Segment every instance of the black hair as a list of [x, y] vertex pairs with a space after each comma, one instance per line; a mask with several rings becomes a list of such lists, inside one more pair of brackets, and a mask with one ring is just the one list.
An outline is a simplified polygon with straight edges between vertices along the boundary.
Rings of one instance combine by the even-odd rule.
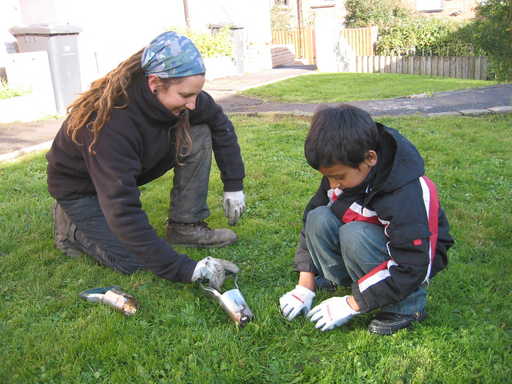
[[341, 104], [334, 107], [325, 107], [319, 110], [314, 114], [305, 143], [305, 157], [310, 166], [317, 170], [321, 167], [329, 167], [337, 164], [341, 164], [356, 168], [364, 161], [369, 150], [378, 150], [380, 129], [367, 112], [359, 108], [346, 104]]

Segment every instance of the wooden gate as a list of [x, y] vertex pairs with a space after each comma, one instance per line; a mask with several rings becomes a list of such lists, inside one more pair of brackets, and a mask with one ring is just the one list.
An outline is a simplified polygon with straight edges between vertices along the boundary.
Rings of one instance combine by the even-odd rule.
[[347, 28], [341, 30], [341, 36], [352, 48], [357, 56], [370, 56], [374, 55], [374, 49], [373, 45], [374, 39], [376, 40], [377, 33], [377, 29], [370, 27], [364, 27], [362, 28]]
[[309, 28], [304, 28], [292, 30], [276, 30], [272, 31], [272, 44], [280, 46], [292, 46], [295, 55], [295, 58], [301, 61], [305, 64], [312, 65], [316, 64], [315, 56], [314, 29], [307, 27]]

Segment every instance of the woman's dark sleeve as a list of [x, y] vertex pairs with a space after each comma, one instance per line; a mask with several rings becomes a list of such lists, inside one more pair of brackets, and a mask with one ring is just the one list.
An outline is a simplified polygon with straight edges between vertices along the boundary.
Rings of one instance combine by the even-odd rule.
[[141, 171], [141, 146], [134, 130], [127, 126], [122, 129], [117, 129], [106, 124], [103, 128], [94, 148], [96, 154], [92, 155], [87, 151], [90, 141], [90, 135], [86, 129], [82, 130], [79, 140], [82, 144], [81, 151], [88, 171], [96, 190], [99, 203], [110, 229], [126, 248], [134, 253], [138, 259], [145, 267], [161, 277], [169, 280], [183, 282], [190, 282], [196, 262], [185, 255], [177, 253], [164, 240], [159, 237], [149, 222], [147, 215], [142, 209], [140, 198], [140, 192], [137, 186], [136, 177]]

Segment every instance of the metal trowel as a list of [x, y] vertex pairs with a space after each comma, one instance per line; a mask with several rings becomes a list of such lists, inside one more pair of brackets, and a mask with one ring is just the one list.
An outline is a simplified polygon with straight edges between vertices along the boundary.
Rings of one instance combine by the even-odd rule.
[[221, 306], [229, 316], [238, 326], [243, 327], [248, 323], [254, 319], [254, 315], [247, 304], [237, 284], [237, 276], [235, 273], [234, 278], [234, 284], [235, 288], [226, 291], [222, 293], [212, 287], [201, 285], [202, 289], [209, 293]]
[[78, 295], [84, 299], [91, 302], [99, 302], [110, 306], [120, 311], [125, 315], [129, 316], [134, 315], [138, 308], [138, 304], [136, 300], [133, 296], [126, 293], [118, 286], [110, 286], [112, 287], [93, 288], [82, 292]]

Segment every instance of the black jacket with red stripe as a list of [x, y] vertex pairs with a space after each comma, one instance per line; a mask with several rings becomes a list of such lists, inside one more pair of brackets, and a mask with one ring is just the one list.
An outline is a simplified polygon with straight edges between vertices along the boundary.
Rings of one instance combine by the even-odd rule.
[[[387, 244], [389, 259], [352, 284], [352, 294], [363, 312], [401, 301], [447, 265], [447, 251], [453, 243], [449, 230], [448, 221], [440, 205], [435, 185], [425, 176], [423, 159], [413, 145], [397, 131], [377, 123], [382, 132], [378, 150], [378, 162], [362, 185], [343, 192], [330, 206], [333, 213], [344, 223], [355, 221], [364, 221], [382, 226], [388, 240]], [[303, 230], [295, 257], [295, 267], [297, 271], [316, 272], [305, 242]], [[330, 188], [327, 178], [323, 177], [319, 188], [305, 209], [304, 220], [311, 209], [330, 203], [327, 193]]]

